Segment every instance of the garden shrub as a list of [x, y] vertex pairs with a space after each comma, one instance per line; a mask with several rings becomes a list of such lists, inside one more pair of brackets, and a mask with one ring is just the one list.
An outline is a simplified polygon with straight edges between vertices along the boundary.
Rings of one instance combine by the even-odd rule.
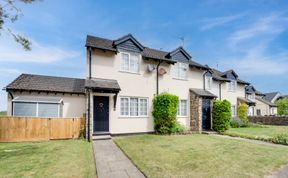
[[184, 132], [188, 129], [184, 128], [186, 127], [184, 126], [177, 121], [176, 121], [175, 125], [170, 129], [171, 131], [171, 133], [179, 133]]
[[237, 128], [241, 127], [241, 123], [240, 123], [237, 121], [232, 119], [230, 122], [230, 126], [233, 128]]
[[243, 124], [247, 125], [248, 123], [248, 105], [244, 103], [239, 103], [238, 106], [237, 110], [237, 114], [239, 118], [243, 123]]
[[272, 142], [278, 144], [288, 145], [288, 134], [280, 134], [276, 136], [275, 135], [272, 139]]
[[156, 133], [161, 134], [168, 134], [172, 133], [173, 129], [174, 128], [175, 128], [177, 123], [176, 119], [177, 111], [179, 100], [178, 96], [167, 93], [162, 93], [154, 98], [153, 101], [153, 112], [152, 112], [154, 119], [154, 128]]
[[213, 128], [214, 130], [219, 132], [223, 132], [229, 129], [230, 125], [230, 121], [232, 117], [231, 110], [231, 105], [229, 101], [225, 100], [215, 100], [213, 104], [212, 119], [213, 117]]
[[277, 101], [277, 111], [278, 115], [288, 115], [288, 99], [279, 99], [281, 100]]

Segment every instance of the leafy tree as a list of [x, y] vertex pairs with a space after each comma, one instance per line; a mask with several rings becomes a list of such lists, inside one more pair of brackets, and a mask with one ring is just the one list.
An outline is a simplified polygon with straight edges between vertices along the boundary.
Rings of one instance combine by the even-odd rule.
[[[0, 0], [0, 35], [5, 31], [13, 37], [16, 42], [22, 45], [25, 50], [31, 50], [31, 42], [26, 38], [19, 34], [15, 34], [11, 29], [5, 26], [5, 25], [7, 22], [11, 22], [13, 23], [18, 20], [19, 17], [23, 15], [20, 9], [16, 7], [16, 3], [18, 1], [13, 0]], [[37, 0], [17, 0], [20, 2], [22, 2], [26, 4], [30, 4]]]
[[278, 115], [288, 115], [288, 99], [280, 99], [282, 100], [278, 100], [277, 103], [277, 109]]
[[244, 103], [239, 103], [241, 104], [238, 104], [237, 114], [240, 120], [245, 124], [249, 123], [248, 122], [248, 105]]

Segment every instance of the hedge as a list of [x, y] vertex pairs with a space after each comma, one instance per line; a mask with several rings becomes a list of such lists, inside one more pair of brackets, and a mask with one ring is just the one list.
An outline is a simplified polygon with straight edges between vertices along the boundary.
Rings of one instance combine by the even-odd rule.
[[212, 119], [213, 117], [213, 130], [220, 132], [223, 132], [229, 129], [230, 125], [230, 121], [232, 117], [231, 110], [231, 105], [229, 101], [225, 100], [215, 100], [213, 104]]

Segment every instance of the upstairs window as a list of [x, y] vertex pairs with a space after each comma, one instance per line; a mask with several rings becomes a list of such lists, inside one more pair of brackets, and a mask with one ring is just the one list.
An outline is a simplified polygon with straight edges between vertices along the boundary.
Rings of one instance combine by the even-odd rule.
[[228, 90], [231, 91], [236, 91], [237, 81], [235, 80], [231, 80], [228, 84]]
[[130, 53], [122, 52], [121, 55], [121, 71], [131, 72], [134, 73], [138, 73], [139, 71], [139, 54], [135, 53]]
[[173, 72], [173, 77], [177, 79], [182, 79], [186, 80], [187, 78], [188, 64], [184, 63], [177, 62], [172, 68]]
[[254, 100], [254, 95], [252, 94], [248, 94], [247, 97], [248, 99], [253, 100]]
[[205, 89], [210, 90], [211, 90], [212, 86], [212, 77], [210, 76], [205, 76]]

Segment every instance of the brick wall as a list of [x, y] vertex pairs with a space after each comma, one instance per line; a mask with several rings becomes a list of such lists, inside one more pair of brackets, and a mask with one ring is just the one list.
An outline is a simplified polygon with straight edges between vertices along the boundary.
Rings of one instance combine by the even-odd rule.
[[280, 116], [251, 116], [250, 118], [249, 116], [249, 121], [255, 123], [260, 123], [268, 125], [288, 125], [288, 116], [282, 116], [284, 117]]

